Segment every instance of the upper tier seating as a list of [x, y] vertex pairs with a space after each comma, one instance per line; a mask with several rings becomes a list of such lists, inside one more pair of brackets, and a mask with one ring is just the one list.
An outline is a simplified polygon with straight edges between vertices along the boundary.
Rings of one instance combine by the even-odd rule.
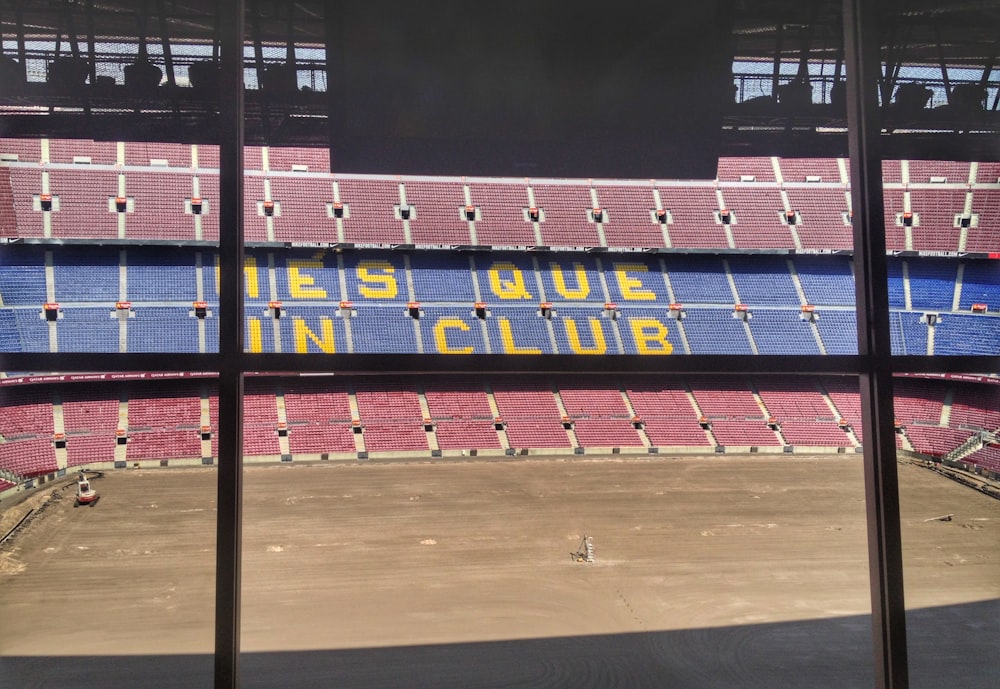
[[535, 205], [544, 212], [544, 221], [540, 225], [543, 245], [566, 246], [598, 246], [602, 245], [597, 232], [597, 225], [588, 213], [592, 213], [594, 207], [589, 187], [537, 184], [533, 186]]

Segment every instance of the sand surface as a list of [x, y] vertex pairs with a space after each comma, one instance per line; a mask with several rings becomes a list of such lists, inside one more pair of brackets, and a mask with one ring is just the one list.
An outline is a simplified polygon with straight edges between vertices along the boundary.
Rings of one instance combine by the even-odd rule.
[[[862, 687], [873, 686], [864, 496], [860, 456], [714, 456], [677, 458], [527, 460], [250, 466], [245, 472], [242, 649], [243, 686], [252, 687]], [[96, 507], [73, 508], [72, 488], [56, 491], [46, 508], [0, 550], [0, 687], [211, 687], [214, 622], [215, 470], [197, 468], [113, 471], [92, 483], [103, 497]], [[912, 687], [993, 688], [1000, 671], [1000, 502], [916, 466], [899, 466]], [[593, 539], [595, 563], [578, 563], [572, 556], [586, 534]], [[22, 505], [5, 509], [5, 525]]]

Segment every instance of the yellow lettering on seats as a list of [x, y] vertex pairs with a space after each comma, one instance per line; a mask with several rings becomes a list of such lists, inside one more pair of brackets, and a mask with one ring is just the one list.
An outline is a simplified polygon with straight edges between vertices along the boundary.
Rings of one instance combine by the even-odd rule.
[[664, 355], [673, 353], [673, 346], [667, 339], [668, 330], [666, 325], [655, 319], [634, 319], [630, 321], [630, 325], [638, 353], [643, 354]]
[[324, 353], [335, 353], [335, 347], [333, 321], [329, 317], [320, 318], [320, 337], [307, 326], [304, 320], [300, 318], [293, 319], [294, 333], [294, 344], [296, 353], [307, 353], [309, 340]]
[[497, 320], [505, 353], [510, 354], [543, 354], [540, 349], [525, 347], [520, 347], [514, 342], [513, 331], [510, 321], [504, 317]]
[[449, 345], [447, 339], [447, 330], [452, 329], [456, 329], [466, 332], [470, 330], [470, 326], [459, 318], [441, 318], [434, 326], [433, 331], [438, 353], [447, 354], [471, 354], [474, 350], [474, 346], [460, 347], [453, 348]]
[[[524, 280], [523, 272], [511, 262], [501, 261], [491, 265], [487, 272], [491, 289], [498, 298], [507, 300], [520, 299], [531, 299], [532, 295], [527, 290]], [[502, 278], [501, 273], [510, 273], [510, 279]]]
[[255, 317], [247, 319], [249, 346], [248, 352], [253, 353], [262, 353], [262, 332], [260, 319]]
[[322, 260], [294, 259], [287, 262], [288, 278], [290, 295], [297, 299], [326, 299], [328, 295], [325, 289], [318, 287], [312, 287], [315, 283], [315, 277], [302, 271], [306, 269], [322, 269], [324, 266]]
[[640, 263], [614, 263], [613, 268], [620, 290], [624, 299], [629, 300], [656, 301], [656, 295], [652, 292], [642, 288], [642, 281], [638, 278], [629, 276], [629, 272], [647, 273], [649, 268], [645, 265]]
[[363, 284], [359, 285], [359, 291], [362, 296], [373, 299], [388, 299], [395, 298], [399, 292], [397, 282], [393, 274], [395, 270], [394, 266], [388, 261], [368, 260], [359, 262], [356, 272], [358, 278]]
[[573, 271], [576, 281], [576, 289], [569, 289], [566, 284], [562, 268], [558, 263], [550, 262], [550, 269], [557, 292], [565, 299], [575, 299], [579, 300], [586, 299], [589, 295], [590, 290], [585, 268], [581, 263], [573, 262]]
[[584, 347], [580, 340], [579, 334], [575, 320], [568, 318], [564, 320], [567, 336], [570, 346], [574, 353], [579, 354], [600, 355], [605, 354], [607, 349], [603, 331], [600, 322], [595, 318], [588, 319], [593, 343], [593, 347]]

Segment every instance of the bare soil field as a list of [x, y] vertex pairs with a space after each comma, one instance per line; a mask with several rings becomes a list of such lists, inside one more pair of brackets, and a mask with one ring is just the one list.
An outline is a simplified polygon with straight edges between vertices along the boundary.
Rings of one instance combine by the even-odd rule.
[[[873, 687], [864, 496], [860, 457], [759, 455], [634, 459], [586, 458], [485, 461], [381, 462], [248, 466], [244, 475], [242, 674], [244, 687], [567, 687]], [[30, 505], [43, 508], [0, 549], [0, 687], [211, 687], [212, 680], [215, 550], [215, 470], [196, 468], [112, 471], [92, 483], [103, 497], [95, 507], [74, 508], [72, 487], [36, 493], [22, 504], [0, 505], [0, 537]], [[916, 466], [900, 465], [911, 687], [993, 688], [1000, 673], [1000, 502]], [[582, 564], [573, 557], [585, 535], [593, 539], [595, 562]]]

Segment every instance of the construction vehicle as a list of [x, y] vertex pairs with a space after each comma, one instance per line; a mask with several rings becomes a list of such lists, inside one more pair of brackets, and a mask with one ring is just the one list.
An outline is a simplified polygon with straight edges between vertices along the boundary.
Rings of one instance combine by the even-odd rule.
[[92, 487], [90, 481], [85, 472], [81, 471], [78, 477], [74, 508], [82, 505], [93, 506], [99, 501], [100, 496]]

